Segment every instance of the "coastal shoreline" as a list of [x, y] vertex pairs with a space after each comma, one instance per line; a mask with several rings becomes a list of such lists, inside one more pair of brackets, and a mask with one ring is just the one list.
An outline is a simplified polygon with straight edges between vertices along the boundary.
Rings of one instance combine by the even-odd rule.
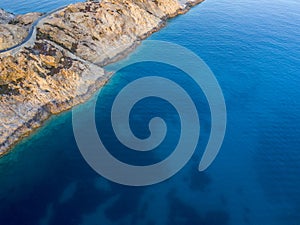
[[[55, 39], [55, 36], [51, 37], [52, 31], [47, 30], [41, 22], [45, 23], [48, 17], [43, 18], [39, 23], [35, 24], [38, 33], [34, 40], [29, 43], [24, 43], [16, 49], [9, 50], [9, 53], [5, 52], [0, 54], [0, 60], [11, 55], [20, 57], [19, 54], [32, 57], [32, 49], [34, 49], [38, 46], [47, 47], [46, 57], [50, 50], [54, 51], [53, 49], [61, 55], [60, 51], [63, 52], [58, 65], [64, 59], [67, 59], [72, 62], [70, 76], [74, 76], [74, 73], [78, 73], [78, 67], [85, 67], [84, 73], [80, 70], [80, 75], [75, 78], [84, 80], [79, 82], [77, 86], [67, 89], [68, 93], [72, 93], [72, 90], [76, 89], [79, 87], [84, 86], [84, 90], [70, 97], [57, 101], [52, 101], [45, 104], [29, 107], [34, 113], [25, 118], [24, 121], [18, 121], [19, 125], [14, 128], [13, 132], [7, 133], [4, 127], [4, 133], [0, 129], [0, 134], [6, 135], [6, 139], [0, 141], [0, 158], [6, 154], [17, 144], [24, 138], [35, 132], [37, 128], [41, 127], [47, 119], [53, 115], [69, 110], [73, 107], [86, 101], [98, 90], [106, 84], [112, 75], [112, 73], [105, 72], [102, 67], [122, 59], [135, 50], [141, 41], [145, 39], [165, 26], [168, 19], [187, 12], [193, 6], [203, 2], [203, 0], [197, 0], [195, 1], [181, 1], [180, 8], [171, 13], [167, 12], [152, 28], [148, 30], [137, 38], [130, 44], [125, 47], [109, 58], [103, 58], [99, 61], [95, 61], [94, 59], [84, 55], [80, 52], [73, 49], [73, 45], [70, 47], [66, 46]], [[72, 10], [76, 10], [76, 5], [81, 6], [84, 4], [92, 4], [94, 3], [78, 3], [74, 4]], [[9, 103], [11, 97], [8, 94], [3, 101]], [[62, 69], [58, 72], [65, 74], [66, 70]], [[60, 13], [61, 10], [69, 10], [68, 6], [66, 9], [61, 9], [56, 13]], [[44, 49], [38, 49], [39, 53], [44, 52]], [[27, 106], [20, 110], [26, 112]], [[16, 112], [16, 116], [21, 118], [20, 120], [24, 120]], [[53, 64], [53, 62], [48, 62], [47, 60], [46, 63]], [[88, 83], [85, 79], [91, 79]], [[0, 80], [0, 92], [2, 86]], [[38, 57], [37, 61], [42, 61]], [[55, 72], [55, 68], [50, 70]], [[5, 98], [1, 95], [1, 100]], [[56, 74], [51, 74], [52, 76], [56, 76]], [[0, 117], [0, 122], [2, 123], [1, 119], [4, 119]], [[160, 13], [160, 11], [156, 9], [155, 10]], [[10, 109], [9, 104], [7, 109]], [[68, 82], [72, 83], [70, 79]], [[60, 95], [60, 90], [58, 90]]]

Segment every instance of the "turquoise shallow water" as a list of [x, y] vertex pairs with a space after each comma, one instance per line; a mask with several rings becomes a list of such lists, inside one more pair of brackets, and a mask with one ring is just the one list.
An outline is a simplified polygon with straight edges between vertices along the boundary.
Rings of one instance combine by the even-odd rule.
[[[299, 88], [300, 80], [299, 72], [300, 64], [300, 2], [291, 0], [281, 1], [264, 0], [254, 3], [248, 0], [239, 0], [234, 2], [227, 0], [214, 1], [208, 0], [193, 9], [187, 14], [171, 20], [166, 28], [154, 35], [149, 39], [171, 41], [186, 47], [198, 54], [209, 66], [216, 76], [223, 91], [226, 101], [228, 117], [227, 131], [221, 151], [213, 165], [204, 173], [197, 173], [199, 159], [209, 136], [210, 122], [210, 113], [204, 96], [192, 81], [188, 80], [183, 72], [166, 65], [154, 63], [144, 63], [131, 66], [117, 73], [103, 90], [98, 100], [96, 118], [99, 133], [103, 136], [106, 144], [114, 147], [112, 154], [132, 164], [153, 163], [167, 156], [178, 138], [178, 116], [174, 108], [159, 99], [146, 99], [134, 108], [132, 122], [133, 130], [140, 138], [149, 135], [144, 122], [158, 114], [166, 119], [169, 130], [166, 140], [155, 155], [150, 154], [143, 158], [138, 155], [127, 153], [114, 137], [109, 122], [109, 108], [117, 92], [130, 81], [142, 76], [158, 75], [173, 79], [185, 88], [195, 101], [200, 102], [197, 106], [201, 120], [201, 138], [196, 153], [188, 164], [176, 175], [163, 183], [144, 188], [126, 187], [109, 182], [94, 172], [84, 161], [77, 148], [72, 129], [70, 112], [54, 117], [33, 136], [25, 140], [8, 155], [0, 160], [0, 224], [10, 225], [25, 224], [88, 224], [139, 224], [238, 225], [258, 225], [262, 224], [275, 225], [293, 225], [300, 224], [299, 212], [300, 208], [300, 92]], [[31, 0], [26, 6], [36, 12], [39, 8], [33, 8], [36, 1]], [[0, 6], [4, 8], [10, 4], [1, 1]], [[79, 107], [86, 108], [92, 107], [88, 103]], [[49, 10], [45, 6], [42, 11]]]

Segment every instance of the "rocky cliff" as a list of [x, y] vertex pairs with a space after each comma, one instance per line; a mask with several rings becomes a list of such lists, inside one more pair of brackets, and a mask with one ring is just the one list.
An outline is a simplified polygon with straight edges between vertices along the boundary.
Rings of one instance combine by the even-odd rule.
[[168, 18], [175, 16], [186, 11], [189, 7], [203, 0], [152, 0], [107, 0], [99, 2], [92, 1], [74, 4], [47, 16], [38, 22], [32, 34], [28, 33], [29, 27], [41, 14], [32, 14], [20, 16], [15, 16], [0, 10], [0, 48], [5, 49], [21, 42], [29, 34], [28, 41], [14, 49], [0, 53], [0, 155], [6, 153], [15, 143], [38, 127], [52, 114], [56, 114], [84, 101], [100, 87], [106, 83], [110, 76], [101, 67], [121, 57], [133, 49], [136, 44], [163, 26]]
[[2, 9], [0, 9], [0, 50], [6, 49], [15, 45], [21, 42], [27, 35], [31, 25], [36, 20], [43, 14], [39, 13], [30, 13], [23, 15], [16, 15], [6, 12]]

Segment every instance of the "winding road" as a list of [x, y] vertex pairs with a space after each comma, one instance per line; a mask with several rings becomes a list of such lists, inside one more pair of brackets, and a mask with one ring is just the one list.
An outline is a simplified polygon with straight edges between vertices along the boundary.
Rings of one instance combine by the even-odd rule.
[[35, 40], [36, 36], [36, 31], [37, 25], [38, 25], [40, 21], [49, 16], [67, 7], [69, 5], [64, 5], [66, 6], [63, 6], [50, 12], [46, 13], [40, 17], [34, 22], [32, 24], [28, 32], [28, 35], [19, 43], [11, 47], [1, 50], [0, 49], [0, 54], [3, 53], [5, 53], [21, 47], [26, 44], [34, 38]]

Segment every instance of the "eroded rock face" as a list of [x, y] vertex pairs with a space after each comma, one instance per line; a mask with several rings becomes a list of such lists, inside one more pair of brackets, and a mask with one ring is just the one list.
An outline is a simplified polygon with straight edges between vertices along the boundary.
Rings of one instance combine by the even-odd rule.
[[1, 64], [0, 65], [0, 96], [0, 119], [1, 123], [0, 134], [0, 149], [4, 151], [9, 145], [28, 133], [33, 129], [40, 126], [42, 122], [52, 114], [58, 113], [84, 101], [87, 95], [106, 82], [108, 78], [105, 74], [102, 68], [80, 60], [69, 52], [53, 44], [46, 41], [37, 41], [34, 45], [23, 49], [13, 56], [0, 57]]
[[28, 13], [23, 15], [19, 15], [14, 18], [13, 23], [14, 23], [21, 26], [26, 26], [30, 25], [38, 19], [42, 14], [43, 13], [35, 12], [31, 12], [33, 13]]
[[27, 13], [29, 14], [15, 16], [15, 15], [8, 13], [0, 9], [0, 50], [7, 49], [15, 45], [16, 45], [24, 40], [28, 34], [28, 32], [32, 23], [38, 19], [42, 14], [40, 13]]
[[117, 1], [103, 1], [100, 3], [79, 3], [75, 5], [71, 5], [64, 10], [55, 14], [50, 18], [38, 27], [38, 38], [42, 39], [46, 37], [84, 59], [92, 62], [101, 63], [113, 57], [120, 52], [119, 48], [125, 49], [130, 47], [137, 39], [151, 31], [154, 27], [158, 27], [163, 20], [151, 14], [131, 1], [115, 0]]
[[9, 48], [19, 43], [25, 38], [27, 34], [27, 30], [25, 28], [18, 26], [10, 24], [0, 24], [0, 50]]
[[[113, 61], [125, 52], [132, 49], [139, 41], [145, 38], [163, 26], [167, 18], [183, 13], [190, 4], [201, 2], [202, 0], [185, 1], [169, 0], [156, 0], [152, 1], [146, 0], [105, 0], [107, 1], [77, 3], [46, 17], [39, 22], [36, 29], [36, 36], [32, 36], [23, 46], [0, 54], [0, 155], [4, 154], [10, 147], [37, 127], [52, 114], [66, 110], [84, 101], [95, 91], [106, 83], [110, 76], [99, 66], [105, 65]], [[0, 50], [19, 42], [27, 33], [29, 26], [42, 14], [29, 14], [21, 16], [14, 16], [0, 11]]]
[[157, 1], [141, 0], [137, 1], [131, 0], [112, 0], [108, 1], [79, 3], [68, 7], [64, 10], [54, 14], [38, 27], [38, 39], [48, 38], [84, 59], [101, 65], [105, 64], [112, 60], [118, 53], [131, 47], [138, 40], [143, 39], [164, 25], [166, 19], [174, 16], [185, 9], [177, 0], [155, 0]]
[[0, 24], [7, 23], [12, 20], [15, 16], [14, 14], [7, 12], [0, 8]]

